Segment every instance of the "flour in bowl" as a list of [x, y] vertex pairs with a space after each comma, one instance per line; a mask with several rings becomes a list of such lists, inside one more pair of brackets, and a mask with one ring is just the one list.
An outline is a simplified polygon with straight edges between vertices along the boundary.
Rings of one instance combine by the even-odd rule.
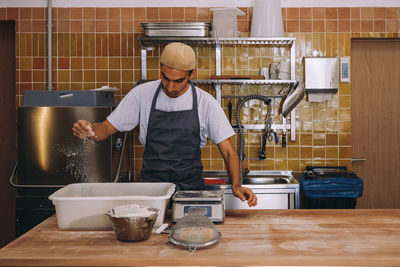
[[118, 206], [114, 208], [114, 213], [113, 217], [149, 217], [155, 214], [156, 212], [152, 210], [149, 210], [149, 207], [136, 205], [127, 205], [123, 206]]

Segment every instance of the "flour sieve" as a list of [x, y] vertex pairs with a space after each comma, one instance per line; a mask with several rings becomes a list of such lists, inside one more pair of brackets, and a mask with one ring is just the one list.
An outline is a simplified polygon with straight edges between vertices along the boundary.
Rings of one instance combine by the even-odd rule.
[[215, 226], [212, 222], [208, 217], [204, 215], [203, 209], [191, 208], [187, 215], [177, 221], [169, 235], [169, 239], [173, 244], [187, 248], [190, 252], [194, 252], [197, 248], [206, 247], [214, 244], [220, 240], [221, 234], [217, 230]]

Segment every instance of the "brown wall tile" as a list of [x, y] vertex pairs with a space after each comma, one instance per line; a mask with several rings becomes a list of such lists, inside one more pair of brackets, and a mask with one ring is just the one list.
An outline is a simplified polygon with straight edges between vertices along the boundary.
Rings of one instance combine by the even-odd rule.
[[290, 20], [299, 20], [300, 14], [299, 14], [300, 9], [298, 8], [287, 8], [287, 19]]
[[18, 8], [7, 8], [7, 20], [18, 20], [19, 18], [19, 12]]
[[70, 31], [73, 32], [82, 32], [83, 28], [83, 26], [82, 21], [70, 21]]
[[299, 32], [300, 28], [299, 30], [299, 21], [287, 21], [287, 32]]
[[32, 19], [37, 20], [42, 20], [46, 18], [48, 17], [46, 16], [45, 15], [45, 9], [43, 8], [32, 8]]
[[56, 8], [57, 12], [58, 12], [57, 15], [58, 20], [69, 20], [70, 18], [70, 8]]
[[338, 9], [336, 8], [326, 8], [326, 18], [327, 20], [332, 19], [337, 19], [338, 17]]
[[125, 20], [121, 21], [121, 32], [126, 33], [130, 33], [134, 31], [133, 25], [133, 21], [132, 21]]
[[57, 65], [58, 69], [69, 69], [69, 58], [58, 58], [58, 63]]
[[338, 30], [338, 25], [337, 20], [327, 20], [326, 23], [326, 32], [337, 32]]
[[95, 8], [95, 16], [96, 20], [107, 20], [108, 18], [108, 9], [106, 8]]
[[26, 20], [31, 20], [32, 18], [32, 9], [30, 8], [20, 8], [19, 11], [19, 15], [21, 19]]
[[307, 21], [300, 21], [300, 32], [312, 32], [312, 25], [311, 20]]
[[172, 18], [172, 9], [167, 7], [163, 7], [159, 8], [160, 19], [163, 20], [171, 20]]
[[359, 8], [350, 8], [351, 18], [352, 20], [357, 19], [357, 20], [361, 18], [361, 9]]
[[386, 32], [386, 21], [384, 20], [374, 20], [374, 32]]
[[361, 23], [361, 32], [372, 32], [373, 30], [373, 20], [362, 20]]
[[300, 20], [311, 20], [312, 18], [312, 9], [310, 8], [300, 8]]
[[30, 20], [28, 21], [20, 21], [19, 26], [19, 31], [22, 32], [31, 32], [32, 30], [32, 21]]
[[399, 31], [399, 24], [397, 20], [387, 20], [387, 32], [395, 32], [395, 33]]
[[96, 12], [95, 8], [83, 8], [83, 19], [95, 19], [96, 17]]
[[365, 7], [361, 8], [361, 19], [365, 19], [363, 20], [369, 19], [373, 19], [374, 17], [374, 9], [369, 7]]
[[312, 10], [313, 14], [313, 18], [314, 20], [319, 19], [317, 20], [321, 19], [324, 20], [325, 18], [325, 8], [313, 8]]
[[7, 18], [7, 9], [5, 8], [0, 8], [0, 19], [2, 20], [6, 20]]
[[172, 10], [172, 18], [175, 19], [184, 19], [185, 16], [184, 9], [183, 7], [173, 7]]
[[147, 8], [147, 19], [152, 20], [158, 20], [159, 18], [159, 8]]
[[350, 32], [350, 20], [339, 20], [339, 32]]
[[109, 21], [109, 27], [108, 32], [120, 32], [121, 30], [121, 24], [119, 20], [115, 20], [117, 21]]
[[83, 32], [95, 32], [96, 28], [95, 20], [84, 20], [83, 23]]
[[389, 19], [399, 19], [399, 9], [397, 8], [387, 8], [386, 11], [386, 18]]
[[83, 8], [71, 8], [70, 11], [70, 18], [73, 20], [81, 20], [83, 17]]
[[377, 20], [382, 19], [386, 19], [386, 8], [374, 8], [374, 19]]
[[196, 12], [196, 8], [189, 7], [185, 7], [185, 20], [196, 20], [197, 13]]
[[108, 28], [108, 24], [107, 21], [103, 20], [96, 20], [95, 23], [95, 28], [96, 32], [107, 32]]
[[357, 20], [351, 20], [351, 32], [360, 32], [361, 30], [361, 22]]
[[350, 19], [350, 8], [338, 8], [338, 19]]
[[146, 8], [134, 8], [134, 19], [137, 20], [144, 20], [146, 17]]
[[313, 32], [325, 32], [325, 20], [313, 20]]
[[129, 8], [123, 7], [125, 8], [121, 8], [121, 19], [124, 20], [132, 20], [134, 17], [134, 10], [133, 8]]

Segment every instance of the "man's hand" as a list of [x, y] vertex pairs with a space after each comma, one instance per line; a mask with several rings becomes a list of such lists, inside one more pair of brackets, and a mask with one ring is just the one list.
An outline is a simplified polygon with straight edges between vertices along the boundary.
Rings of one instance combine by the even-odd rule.
[[95, 137], [95, 134], [93, 130], [93, 124], [85, 120], [78, 120], [78, 121], [74, 123], [72, 130], [74, 135], [82, 139], [90, 137]]
[[247, 200], [248, 205], [249, 207], [256, 206], [257, 204], [257, 198], [253, 191], [250, 189], [249, 188], [240, 186], [241, 187], [236, 188], [232, 188], [233, 195], [238, 198], [243, 202], [243, 201]]

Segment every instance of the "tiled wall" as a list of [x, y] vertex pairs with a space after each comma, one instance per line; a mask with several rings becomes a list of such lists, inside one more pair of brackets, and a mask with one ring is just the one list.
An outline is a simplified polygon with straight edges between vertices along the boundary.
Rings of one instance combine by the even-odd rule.
[[[138, 37], [143, 35], [140, 22], [205, 22], [212, 21], [212, 13], [209, 8], [185, 8], [53, 8], [53, 88], [57, 90], [85, 90], [108, 85], [120, 88], [116, 95], [118, 100], [126, 94], [140, 78], [140, 63]], [[286, 149], [272, 143], [267, 144], [267, 160], [244, 160], [244, 166], [254, 170], [293, 170], [300, 173], [306, 165], [345, 165], [350, 167], [351, 149], [351, 92], [349, 83], [340, 83], [339, 92], [330, 101], [314, 104], [303, 101], [297, 109], [296, 124], [296, 142], [288, 142]], [[351, 38], [369, 37], [374, 38], [394, 38], [399, 36], [399, 8], [282, 8], [286, 36], [296, 38], [296, 78], [303, 81], [302, 60], [305, 56], [350, 57]], [[17, 70], [16, 103], [21, 106], [23, 90], [46, 90], [47, 51], [46, 22], [47, 12], [45, 8], [0, 8], [0, 20], [16, 20], [17, 42], [16, 46], [17, 60]], [[268, 65], [274, 58], [275, 54], [284, 52], [253, 47], [224, 47], [223, 74], [257, 74], [260, 67]], [[212, 47], [198, 47], [198, 79], [208, 79], [211, 74], [215, 74], [214, 53]], [[203, 163], [206, 170], [224, 170], [224, 164], [216, 145], [208, 144], [203, 150]], [[260, 132], [250, 130], [246, 135], [246, 157], [255, 158], [260, 145]], [[225, 86], [224, 94], [264, 93], [275, 88], [251, 88], [236, 86]], [[148, 77], [153, 80], [159, 77], [158, 66], [159, 49], [149, 52]], [[238, 25], [242, 37], [248, 36], [252, 15], [251, 8], [240, 8], [247, 14], [238, 18]], [[266, 112], [255, 100], [250, 107], [243, 110], [242, 119], [254, 120]], [[134, 138], [135, 178], [139, 173], [143, 148], [137, 140], [138, 131], [134, 131]], [[208, 86], [201, 87], [213, 94], [214, 90]], [[234, 145], [238, 143], [237, 138], [231, 138]], [[229, 99], [225, 97], [224, 102], [225, 109]], [[275, 120], [279, 123], [279, 117], [274, 113]], [[278, 106], [278, 100], [274, 100], [274, 107]], [[235, 104], [237, 99], [230, 99]]]

